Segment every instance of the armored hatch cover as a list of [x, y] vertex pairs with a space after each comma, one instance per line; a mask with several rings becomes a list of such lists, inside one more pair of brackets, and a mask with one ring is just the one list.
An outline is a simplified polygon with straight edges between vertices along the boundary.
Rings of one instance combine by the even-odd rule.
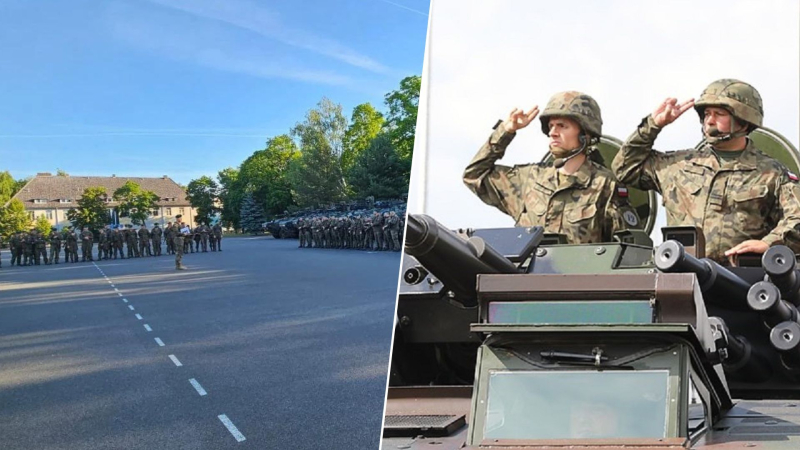
[[[636, 228], [644, 230], [648, 236], [654, 228], [656, 219], [658, 201], [654, 191], [646, 191], [627, 186], [629, 194], [629, 201], [639, 215], [641, 227]], [[600, 138], [600, 142], [596, 145], [600, 158], [594, 155], [593, 160], [601, 164], [605, 167], [611, 170], [611, 163], [624, 142], [612, 136], [604, 135]], [[548, 152], [542, 160], [542, 162], [551, 162], [553, 158], [552, 154]]]

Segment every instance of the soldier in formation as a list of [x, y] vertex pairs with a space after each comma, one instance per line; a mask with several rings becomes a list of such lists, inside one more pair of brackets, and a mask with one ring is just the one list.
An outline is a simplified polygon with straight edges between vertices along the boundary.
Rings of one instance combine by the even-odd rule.
[[298, 233], [299, 247], [316, 248], [352, 249], [376, 251], [400, 251], [399, 241], [402, 227], [402, 220], [394, 210], [383, 213], [376, 211], [371, 212], [354, 213], [338, 216], [327, 216], [323, 215], [300, 218], [296, 223]]
[[[95, 233], [83, 226], [78, 234], [72, 227], [66, 227], [60, 232], [54, 227], [47, 238], [37, 230], [26, 232], [18, 232], [11, 236], [9, 243], [11, 254], [11, 266], [18, 266], [59, 264], [62, 247], [64, 251], [64, 263], [78, 263], [78, 245], [80, 241], [82, 262], [93, 262], [96, 258], [92, 255], [94, 241], [97, 240], [98, 246], [96, 260], [125, 259], [125, 253], [130, 258], [162, 255], [162, 239], [167, 243], [167, 249], [177, 255], [175, 244], [177, 237], [174, 224], [170, 223], [163, 231], [157, 223], [150, 230], [142, 224], [137, 231], [130, 225], [113, 227], [108, 225]], [[213, 226], [201, 225], [192, 230], [182, 222], [176, 222], [185, 233], [180, 235], [182, 257], [185, 241], [188, 246], [193, 236], [198, 236], [198, 245], [191, 251], [208, 251], [209, 243], [212, 251], [221, 251], [222, 229], [220, 223]], [[176, 264], [176, 268], [186, 268], [181, 264]], [[47, 243], [50, 247], [48, 258]]]

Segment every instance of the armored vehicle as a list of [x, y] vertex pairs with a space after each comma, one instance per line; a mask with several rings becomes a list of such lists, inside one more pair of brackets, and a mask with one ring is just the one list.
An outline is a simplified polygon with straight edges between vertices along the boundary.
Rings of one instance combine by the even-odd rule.
[[[654, 249], [649, 235], [654, 225], [655, 201], [642, 192], [637, 195], [647, 200], [636, 208], [648, 216], [646, 228], [618, 233], [612, 243], [565, 245], [563, 237], [544, 233], [540, 227], [526, 228], [448, 230], [430, 216], [409, 215], [382, 442], [383, 450], [412, 449], [647, 448], [743, 448], [800, 449], [800, 276], [795, 255], [786, 247], [774, 246], [765, 254], [739, 258], [738, 267], [724, 267], [704, 257], [704, 232], [694, 227], [663, 227], [663, 243]], [[786, 140], [766, 129], [753, 138], [767, 140], [791, 171], [797, 169], [797, 152]]]

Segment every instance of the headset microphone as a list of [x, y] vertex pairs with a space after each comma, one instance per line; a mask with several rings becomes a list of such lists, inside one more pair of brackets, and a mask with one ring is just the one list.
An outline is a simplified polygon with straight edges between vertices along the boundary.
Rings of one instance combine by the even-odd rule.
[[557, 169], [561, 168], [571, 159], [575, 157], [584, 151], [587, 143], [585, 138], [582, 134], [579, 138], [579, 141], [581, 145], [579, 148], [572, 152], [569, 156], [555, 159], [553, 163], [553, 167]]

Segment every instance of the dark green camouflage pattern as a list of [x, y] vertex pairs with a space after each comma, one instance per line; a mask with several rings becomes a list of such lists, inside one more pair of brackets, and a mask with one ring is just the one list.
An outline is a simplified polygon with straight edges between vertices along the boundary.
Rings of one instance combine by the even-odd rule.
[[619, 180], [632, 186], [661, 193], [669, 226], [697, 226], [703, 229], [706, 241], [706, 256], [725, 265], [728, 261], [723, 252], [746, 240], [759, 239], [771, 245], [789, 245], [796, 253], [800, 251], [800, 245], [794, 243], [796, 225], [800, 225], [800, 189], [793, 174], [782, 164], [758, 150], [751, 140], [738, 160], [720, 163], [707, 143], [698, 149], [662, 153], [651, 149], [660, 130], [649, 115], [627, 140], [613, 161], [612, 167]]
[[569, 243], [587, 243], [610, 242], [615, 231], [641, 227], [639, 218], [625, 197], [619, 194], [624, 191], [607, 169], [587, 159], [578, 171], [571, 175], [560, 174], [550, 163], [519, 165], [511, 167], [495, 164], [504, 154], [515, 133], [506, 133], [502, 127], [498, 127], [479, 151], [464, 172], [463, 181], [483, 202], [495, 207], [514, 218], [517, 226], [543, 226], [547, 232], [565, 234]]

